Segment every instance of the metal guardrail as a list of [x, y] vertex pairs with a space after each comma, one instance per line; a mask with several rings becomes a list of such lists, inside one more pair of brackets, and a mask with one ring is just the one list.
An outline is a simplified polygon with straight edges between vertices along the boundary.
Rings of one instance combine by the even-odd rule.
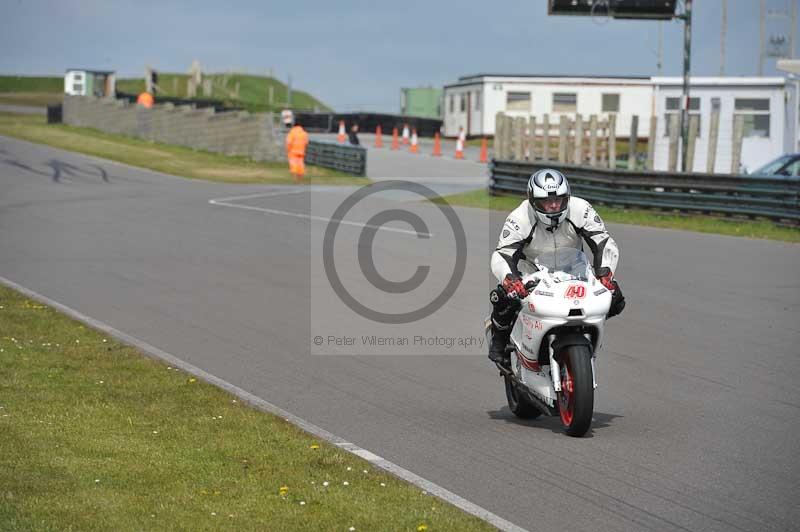
[[358, 176], [366, 176], [367, 151], [364, 147], [345, 145], [329, 142], [316, 141], [311, 140], [307, 147], [305, 161], [306, 163], [333, 169]]
[[490, 167], [489, 193], [497, 195], [525, 195], [527, 182], [531, 174], [542, 168], [552, 168], [562, 171], [569, 179], [573, 193], [590, 201], [615, 206], [649, 208], [705, 214], [745, 216], [757, 218], [766, 218], [779, 222], [800, 224], [800, 178], [759, 178], [747, 176], [694, 173], [675, 173], [648, 171], [632, 171], [603, 169], [554, 163], [492, 160]]

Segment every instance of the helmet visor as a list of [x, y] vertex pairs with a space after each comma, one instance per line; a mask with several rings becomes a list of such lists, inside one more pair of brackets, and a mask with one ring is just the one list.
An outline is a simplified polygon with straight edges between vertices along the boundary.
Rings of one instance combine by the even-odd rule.
[[542, 213], [549, 214], [554, 214], [559, 213], [566, 209], [569, 199], [568, 194], [563, 196], [550, 196], [543, 198], [535, 198], [533, 201], [533, 205], [536, 210]]

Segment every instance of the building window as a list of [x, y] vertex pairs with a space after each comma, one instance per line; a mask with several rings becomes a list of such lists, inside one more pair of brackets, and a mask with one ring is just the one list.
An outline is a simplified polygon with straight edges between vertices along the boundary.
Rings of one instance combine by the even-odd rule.
[[[667, 97], [666, 100], [664, 120], [665, 120], [665, 136], [670, 136], [670, 117], [677, 114], [680, 117], [681, 112], [680, 105], [681, 97]], [[701, 125], [700, 102], [700, 98], [690, 98], [689, 105], [689, 116], [696, 116], [698, 121], [698, 137], [700, 137]], [[680, 137], [680, 130], [677, 135]], [[677, 119], [678, 120], [680, 125], [680, 118]]]
[[610, 94], [602, 94], [602, 104], [601, 111], [605, 113], [618, 113], [620, 104], [620, 94]]
[[83, 84], [78, 83], [74, 83], [76, 84], [73, 84], [73, 92], [78, 93], [82, 93], [83, 89]]
[[466, 93], [462, 93], [460, 96], [460, 112], [463, 112], [462, 113], [466, 111], [467, 104], [466, 103], [467, 97]]
[[531, 102], [531, 92], [508, 92], [507, 94], [506, 111], [530, 112]]
[[481, 107], [480, 103], [481, 97], [481, 91], [476, 91], [475, 93], [475, 97], [474, 110], [476, 111], [480, 111]]
[[734, 105], [734, 117], [740, 115], [744, 117], [744, 137], [756, 137], [769, 138], [770, 134], [770, 99], [742, 98], [736, 98]]
[[558, 113], [575, 113], [577, 110], [577, 93], [553, 93], [553, 112]]
[[452, 93], [449, 97], [449, 112], [450, 114], [454, 113], [454, 98], [455, 98], [453, 94]]
[[77, 81], [82, 81], [83, 79], [83, 74], [79, 73], [75, 73], [74, 76], [74, 80]]

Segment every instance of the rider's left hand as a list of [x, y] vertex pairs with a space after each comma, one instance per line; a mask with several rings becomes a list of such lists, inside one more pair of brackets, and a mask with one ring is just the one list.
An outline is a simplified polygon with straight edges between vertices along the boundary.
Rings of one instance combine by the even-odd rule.
[[602, 285], [608, 289], [608, 290], [613, 292], [616, 288], [616, 284], [613, 279], [613, 273], [610, 272], [598, 278]]

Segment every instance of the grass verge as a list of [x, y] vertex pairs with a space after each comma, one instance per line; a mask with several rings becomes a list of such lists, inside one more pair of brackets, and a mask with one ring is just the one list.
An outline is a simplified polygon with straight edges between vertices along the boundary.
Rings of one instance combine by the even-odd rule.
[[[61, 124], [48, 126], [45, 117], [39, 116], [0, 113], [0, 134], [112, 160], [178, 176], [230, 183], [256, 183], [287, 184], [294, 183], [285, 163], [254, 162], [244, 157], [229, 156], [106, 133], [91, 129], [74, 127]], [[339, 184], [358, 185], [370, 183], [367, 178], [356, 177], [326, 168], [307, 165], [306, 181], [315, 184]]]
[[0, 469], [0, 521], [4, 529], [101, 530], [183, 529], [358, 530], [491, 530], [487, 524], [333, 446], [318, 441], [283, 420], [239, 403], [234, 396], [153, 359], [0, 285]]
[[[595, 205], [597, 211], [606, 222], [629, 224], [726, 235], [794, 242], [800, 242], [800, 229], [779, 226], [767, 221], [743, 221], [701, 216], [670, 214], [644, 210], [613, 208], [600, 205]], [[483, 189], [447, 196], [438, 201], [444, 201], [449, 204], [506, 211], [510, 212], [520, 204], [521, 199], [517, 197], [499, 196], [491, 196]]]

